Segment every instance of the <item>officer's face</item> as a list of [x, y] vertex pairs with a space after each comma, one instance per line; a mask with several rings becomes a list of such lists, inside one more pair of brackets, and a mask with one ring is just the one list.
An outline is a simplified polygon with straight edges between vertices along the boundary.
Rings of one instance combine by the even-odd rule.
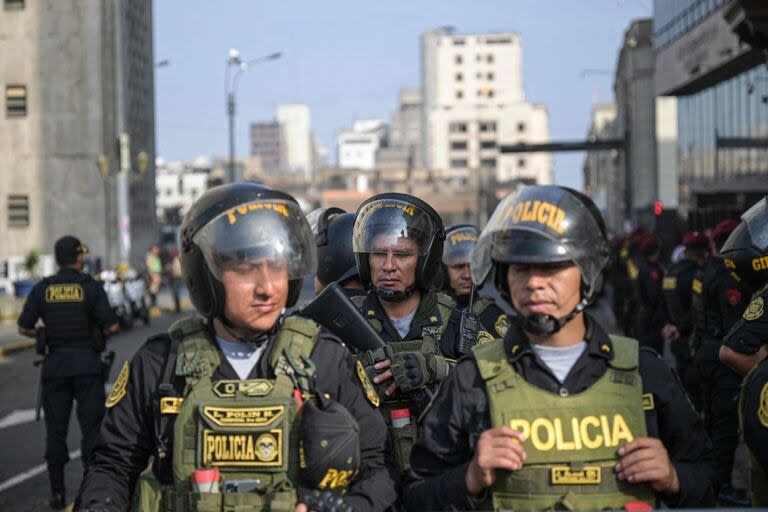
[[470, 266], [468, 262], [461, 263], [458, 263], [447, 265], [448, 274], [450, 282], [450, 286], [456, 295], [467, 295], [471, 293], [472, 285], [470, 270]]
[[378, 288], [396, 291], [403, 291], [415, 283], [417, 261], [418, 263], [418, 245], [412, 240], [399, 237], [395, 243], [390, 243], [386, 237], [382, 237], [380, 241], [374, 241], [374, 252], [368, 255], [373, 285]]
[[571, 263], [560, 263], [545, 265], [526, 265], [510, 264], [507, 275], [507, 279], [511, 297], [514, 308], [524, 316], [535, 314], [548, 314], [558, 318], [569, 314], [576, 306], [580, 300], [581, 280], [579, 267]]
[[261, 259], [231, 264], [221, 271], [221, 281], [224, 286], [226, 299], [225, 310], [226, 318], [236, 327], [242, 328], [257, 332], [267, 331], [274, 326], [286, 305], [288, 293], [288, 274], [286, 261], [278, 259]]

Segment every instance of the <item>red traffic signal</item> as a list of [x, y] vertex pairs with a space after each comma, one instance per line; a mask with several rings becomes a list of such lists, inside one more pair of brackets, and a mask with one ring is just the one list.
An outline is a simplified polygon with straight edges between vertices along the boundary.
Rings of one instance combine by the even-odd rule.
[[663, 210], [663, 204], [662, 202], [657, 200], [656, 202], [655, 200], [653, 207], [653, 211], [654, 215], [659, 216], [662, 214]]

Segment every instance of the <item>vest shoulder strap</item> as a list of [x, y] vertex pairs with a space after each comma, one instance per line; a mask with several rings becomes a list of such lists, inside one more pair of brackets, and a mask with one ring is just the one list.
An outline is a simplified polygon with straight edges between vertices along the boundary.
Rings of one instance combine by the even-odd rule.
[[490, 342], [476, 345], [471, 349], [481, 376], [486, 381], [490, 380], [501, 374], [504, 370], [506, 359], [506, 355], [504, 345], [502, 339], [496, 339]]
[[288, 375], [299, 389], [310, 391], [315, 370], [314, 364], [311, 360], [310, 356], [322, 328], [312, 320], [298, 316], [290, 316], [285, 318], [279, 330], [270, 355], [269, 364], [277, 375]]
[[169, 336], [178, 343], [178, 350], [176, 361], [175, 376], [192, 377], [211, 376], [220, 363], [220, 357], [212, 342], [206, 325], [201, 317], [190, 317], [174, 323], [168, 330]]
[[364, 303], [368, 295], [356, 295], [349, 298], [353, 303], [360, 311], [366, 318], [369, 323], [374, 329], [376, 332], [381, 333], [383, 330], [383, 326], [379, 320], [372, 316], [367, 313], [369, 312], [364, 310]]
[[608, 363], [613, 368], [621, 370], [633, 370], [638, 368], [639, 354], [639, 342], [632, 338], [615, 335], [609, 335], [614, 347], [614, 359]]
[[441, 321], [442, 331], [445, 332], [449, 322], [451, 313], [453, 306], [453, 301], [450, 296], [449, 296], [440, 292], [436, 293], [438, 311], [441, 317]]
[[495, 302], [494, 300], [488, 297], [483, 297], [479, 296], [474, 299], [473, 304], [473, 309], [476, 314], [480, 314], [488, 307], [494, 304]]

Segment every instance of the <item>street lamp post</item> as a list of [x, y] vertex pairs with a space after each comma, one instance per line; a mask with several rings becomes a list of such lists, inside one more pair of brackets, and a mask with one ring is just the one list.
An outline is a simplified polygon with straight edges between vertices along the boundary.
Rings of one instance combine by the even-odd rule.
[[[240, 76], [249, 66], [258, 63], [276, 60], [282, 57], [282, 52], [277, 52], [250, 60], [244, 61], [240, 58], [239, 52], [234, 48], [230, 50], [225, 69], [225, 88], [227, 95], [227, 100], [226, 107], [228, 118], [229, 142], [228, 172], [230, 182], [234, 182], [238, 181], [235, 170], [235, 124], [236, 102], [235, 98]], [[238, 67], [233, 77], [230, 76], [230, 68]]]

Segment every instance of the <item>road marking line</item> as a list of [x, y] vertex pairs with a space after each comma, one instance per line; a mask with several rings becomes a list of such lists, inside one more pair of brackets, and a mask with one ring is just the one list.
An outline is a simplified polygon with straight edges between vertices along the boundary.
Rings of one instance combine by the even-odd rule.
[[[35, 421], [35, 417], [36, 413], [35, 409], [26, 409], [22, 410], [15, 410], [0, 420], [0, 430], [22, 424], [29, 423]], [[41, 420], [43, 417], [43, 412], [41, 409]]]
[[[0, 483], [0, 493], [36, 476], [47, 471], [47, 467], [46, 463], [43, 463], [19, 474]], [[69, 453], [70, 461], [81, 457], [81, 450], [76, 450]]]

